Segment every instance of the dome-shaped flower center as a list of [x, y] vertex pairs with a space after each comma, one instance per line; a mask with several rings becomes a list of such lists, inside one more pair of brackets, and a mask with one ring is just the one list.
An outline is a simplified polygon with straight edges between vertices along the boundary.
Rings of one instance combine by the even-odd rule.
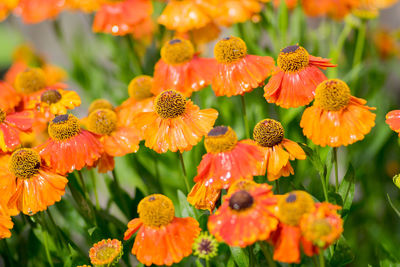
[[338, 79], [330, 79], [320, 83], [317, 87], [315, 93], [315, 101], [314, 103], [320, 107], [325, 110], [332, 111], [337, 111], [347, 106], [350, 100], [351, 96], [349, 87], [346, 83]]
[[228, 195], [232, 194], [232, 193], [237, 191], [244, 190], [246, 191], [251, 189], [258, 184], [254, 182], [254, 181], [246, 179], [241, 179], [237, 180], [230, 186], [228, 191], [227, 193]]
[[296, 72], [302, 69], [308, 65], [309, 63], [309, 55], [306, 49], [298, 45], [292, 45], [294, 46], [289, 46], [281, 50], [281, 51], [278, 57], [277, 62], [278, 65], [283, 71], [288, 72]]
[[24, 179], [29, 179], [38, 172], [41, 165], [41, 158], [38, 152], [32, 149], [28, 148], [22, 148], [13, 152], [10, 158], [9, 165], [9, 169], [17, 178]]
[[232, 63], [236, 61], [241, 59], [247, 55], [247, 47], [244, 41], [241, 39], [237, 37], [227, 37], [217, 42], [217, 43], [214, 48], [214, 55], [216, 60], [220, 63], [229, 64], [227, 63]]
[[205, 232], [202, 232], [195, 240], [193, 245], [194, 255], [207, 260], [217, 255], [218, 245], [218, 244], [215, 238], [211, 235]]
[[173, 220], [175, 210], [172, 201], [167, 197], [163, 195], [159, 194], [153, 194], [141, 200], [138, 206], [138, 210], [139, 216], [145, 226], [157, 227], [164, 226], [168, 224]]
[[316, 245], [321, 247], [325, 246], [325, 242], [323, 238], [329, 235], [332, 231], [332, 226], [327, 219], [323, 218], [316, 218], [310, 222], [306, 225], [306, 229], [302, 229], [303, 231], [304, 237], [312, 242]]
[[272, 119], [265, 119], [257, 124], [254, 128], [253, 133], [253, 137], [256, 142], [261, 146], [266, 147], [271, 147], [278, 144], [283, 140], [284, 136], [284, 130], [280, 122], [276, 121]]
[[48, 132], [51, 138], [55, 140], [60, 141], [68, 139], [77, 135], [80, 131], [80, 125], [79, 121], [74, 115], [70, 114], [63, 114], [65, 115], [60, 115], [55, 117], [49, 124], [48, 128]]
[[95, 99], [90, 105], [88, 111], [89, 114], [98, 109], [106, 109], [113, 110], [114, 108], [112, 104], [107, 100], [103, 99]]
[[249, 208], [253, 205], [254, 201], [253, 196], [252, 198], [251, 194], [244, 190], [239, 190], [241, 191], [238, 191], [233, 194], [232, 195], [229, 200], [229, 207], [233, 210], [237, 211], [241, 211], [245, 210]]
[[278, 216], [280, 220], [284, 223], [289, 225], [296, 226], [299, 224], [300, 220], [303, 215], [313, 211], [315, 207], [314, 202], [312, 198], [309, 194], [304, 191], [293, 191], [286, 194], [279, 200], [278, 205]]
[[154, 102], [156, 113], [161, 117], [165, 119], [174, 118], [175, 118], [185, 113], [186, 107], [186, 98], [180, 93], [174, 90], [168, 90], [159, 94], [156, 98]]
[[46, 103], [50, 105], [50, 104], [54, 104], [60, 101], [62, 97], [60, 93], [56, 90], [48, 90], [44, 92], [43, 92], [41, 96], [41, 102], [42, 102]]
[[204, 142], [205, 147], [208, 153], [215, 153], [226, 152], [232, 150], [236, 145], [238, 140], [237, 137], [236, 133], [229, 127], [223, 126], [217, 126], [212, 129], [207, 135]]
[[146, 75], [142, 75], [132, 79], [128, 87], [128, 92], [130, 97], [133, 97], [136, 101], [140, 101], [153, 96], [152, 92], [151, 94], [151, 90], [153, 83], [153, 78], [149, 76]]
[[0, 108], [0, 123], [1, 123], [5, 120], [6, 116], [6, 112]]
[[15, 87], [16, 91], [17, 91], [24, 94], [28, 94], [36, 92], [45, 88], [46, 84], [46, 82], [45, 75], [43, 70], [39, 68], [33, 68], [25, 70], [17, 75], [15, 83]]
[[190, 61], [193, 57], [195, 51], [193, 46], [191, 42], [187, 40], [179, 38], [171, 40], [169, 42], [165, 43], [161, 50], [161, 58], [168, 64], [174, 65], [179, 64], [181, 64]]
[[91, 263], [96, 266], [101, 266], [105, 265], [112, 266], [109, 264], [115, 263], [118, 261], [120, 256], [122, 256], [122, 248], [123, 248], [122, 244], [119, 240], [115, 239], [109, 239], [105, 240], [102, 240], [94, 245], [90, 250], [89, 254]]
[[110, 134], [116, 129], [117, 125], [117, 115], [114, 111], [107, 109], [98, 109], [89, 114], [88, 121], [88, 130], [97, 134], [102, 135], [108, 135]]

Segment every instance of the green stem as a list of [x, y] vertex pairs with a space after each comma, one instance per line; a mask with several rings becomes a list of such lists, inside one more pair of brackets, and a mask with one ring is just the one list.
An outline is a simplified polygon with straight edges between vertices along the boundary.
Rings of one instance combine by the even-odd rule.
[[113, 169], [112, 172], [112, 176], [117, 188], [118, 194], [118, 196], [122, 204], [123, 208], [123, 213], [124, 211], [127, 217], [128, 215], [130, 210], [129, 209], [129, 205], [126, 203], [125, 198], [124, 199], [122, 192], [121, 194], [121, 189], [119, 181], [117, 175], [115, 171], [115, 169]]
[[131, 36], [129, 35], [124, 36], [124, 37], [127, 43], [128, 47], [129, 48], [133, 66], [133, 71], [135, 75], [139, 75], [143, 74], [142, 66], [141, 65], [140, 58], [137, 53], [135, 49], [133, 40]]
[[356, 65], [360, 64], [364, 48], [365, 42], [366, 32], [367, 24], [365, 20], [362, 20], [359, 30], [356, 42], [356, 46], [353, 61], [353, 67], [358, 66]]
[[255, 260], [254, 249], [253, 245], [251, 245], [246, 248], [248, 248], [249, 256], [249, 265], [250, 267], [254, 267], [255, 265]]
[[[44, 242], [44, 246], [47, 259], [50, 266], [52, 267], [54, 266], [52, 260], [49, 249], [48, 238], [47, 230], [43, 230], [44, 226], [45, 225], [41, 225], [42, 226], [41, 228]], [[41, 214], [42, 220], [41, 220], [43, 224], [44, 224], [45, 219], [44, 218], [44, 214]]]
[[275, 179], [276, 189], [276, 193], [279, 194], [280, 194], [280, 188], [279, 183], [279, 179], [277, 179], [276, 181]]
[[320, 250], [319, 257], [319, 259], [320, 267], [325, 267], [325, 259], [323, 254], [323, 250]]
[[205, 260], [206, 266], [206, 267], [210, 267], [210, 264], [208, 259]]
[[100, 210], [99, 197], [98, 199], [97, 184], [96, 177], [93, 170], [91, 172], [91, 177], [93, 185], [93, 190], [95, 195], [96, 207], [97, 210]]
[[248, 139], [250, 138], [250, 132], [248, 120], [247, 115], [246, 109], [245, 96], [243, 95], [241, 95], [241, 101], [242, 105], [243, 117], [245, 128], [245, 132], [247, 140]]
[[[352, 27], [350, 23], [346, 23], [338, 38], [337, 42], [335, 46], [331, 51], [332, 51], [329, 56], [334, 64], [338, 64], [339, 55], [340, 55], [343, 48], [344, 44], [350, 33], [352, 29]], [[337, 67], [335, 68], [329, 68], [328, 71], [328, 76], [329, 78], [333, 78], [337, 77], [338, 73], [338, 69]]]
[[335, 187], [336, 191], [335, 192], [337, 193], [339, 189], [339, 184], [338, 171], [338, 167], [337, 152], [337, 148], [335, 147], [333, 148], [334, 156], [335, 172]]
[[82, 172], [80, 170], [76, 172], [78, 173], [78, 177], [79, 178], [78, 181], [80, 185], [81, 186], [83, 191], [85, 195], [86, 198], [88, 194], [87, 191], [83, 176]]
[[323, 174], [324, 173], [320, 173], [320, 179], [322, 184], [324, 195], [326, 201], [328, 202], [328, 197], [327, 190], [325, 182], [325, 178]]
[[259, 242], [260, 247], [268, 263], [268, 266], [271, 267], [276, 267], [276, 264], [267, 245], [263, 242]]
[[178, 152], [182, 168], [184, 176], [184, 180], [187, 191], [188, 194], [190, 191], [190, 186], [189, 184], [187, 175], [185, 166], [182, 153], [180, 151]]

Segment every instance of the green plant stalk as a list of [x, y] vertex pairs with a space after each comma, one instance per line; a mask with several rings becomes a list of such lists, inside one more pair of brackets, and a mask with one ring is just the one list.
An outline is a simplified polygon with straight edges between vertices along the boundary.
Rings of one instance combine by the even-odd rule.
[[37, 218], [40, 220], [41, 228], [44, 244], [45, 251], [47, 260], [50, 266], [52, 267], [54, 266], [50, 253], [48, 241], [48, 236], [47, 229], [43, 229], [46, 228], [48, 228], [47, 224], [45, 222], [44, 212], [39, 215], [41, 219]]
[[278, 19], [277, 17], [278, 22], [279, 32], [279, 36], [281, 36], [280, 43], [280, 47], [284, 47], [287, 46], [287, 41], [288, 21], [288, 11], [285, 0], [280, 0], [279, 8], [278, 13]]
[[327, 190], [323, 173], [321, 173], [319, 174], [323, 189], [325, 200], [328, 202], [329, 201], [328, 198]]
[[245, 134], [247, 139], [251, 138], [250, 137], [250, 130], [248, 120], [246, 109], [245, 96], [243, 95], [241, 95], [241, 101], [242, 105], [243, 117], [245, 129]]
[[129, 49], [130, 50], [130, 54], [132, 61], [133, 67], [134, 67], [133, 71], [136, 77], [137, 76], [143, 74], [143, 71], [142, 66], [140, 60], [140, 58], [137, 53], [134, 46], [134, 43], [131, 36], [129, 35], [127, 35], [123, 37], [126, 41]]
[[276, 180], [275, 181], [276, 189], [276, 193], [279, 194], [280, 194], [280, 188], [279, 183], [279, 179], [278, 179]]
[[338, 170], [338, 166], [337, 153], [337, 149], [335, 146], [333, 149], [334, 157], [335, 173], [335, 192], [337, 193], [339, 189], [339, 185]]
[[319, 257], [319, 263], [320, 267], [325, 267], [325, 259], [323, 254], [323, 250], [320, 250]]
[[178, 154], [179, 154], [180, 162], [182, 167], [184, 178], [185, 185], [187, 190], [187, 193], [191, 192], [190, 191], [190, 186], [188, 180], [188, 178], [184, 162], [182, 152], [179, 151]]
[[205, 260], [206, 266], [206, 267], [210, 267], [210, 264], [208, 259]]
[[253, 245], [251, 245], [247, 247], [249, 255], [249, 266], [251, 267], [255, 267], [255, 260], [254, 249]]
[[[339, 55], [340, 55], [343, 48], [344, 44], [350, 33], [352, 29], [352, 28], [351, 24], [346, 22], [346, 23], [338, 38], [337, 42], [334, 48], [329, 55], [330, 58], [333, 64], [338, 64]], [[334, 68], [328, 68], [327, 73], [329, 78], [333, 78], [337, 77], [338, 73], [338, 68], [336, 67]]]
[[269, 267], [276, 267], [276, 264], [272, 257], [272, 256], [267, 246], [264, 242], [260, 241], [261, 242], [258, 242], [263, 253], [265, 258], [267, 261]]
[[129, 205], [126, 203], [124, 198], [122, 196], [124, 195], [120, 192], [121, 190], [121, 189], [119, 181], [115, 171], [115, 169], [113, 169], [112, 172], [112, 174], [114, 181], [116, 184], [118, 192], [118, 196], [121, 196], [121, 200], [125, 214], [129, 214]]
[[353, 67], [354, 67], [361, 63], [362, 56], [365, 44], [366, 32], [367, 24], [365, 20], [362, 20], [357, 37], [356, 44], [356, 46], [353, 61]]
[[99, 201], [97, 189], [97, 183], [96, 178], [97, 178], [94, 173], [92, 169], [91, 173], [91, 177], [93, 185], [93, 190], [95, 195], [96, 207], [97, 210], [100, 210], [100, 206]]

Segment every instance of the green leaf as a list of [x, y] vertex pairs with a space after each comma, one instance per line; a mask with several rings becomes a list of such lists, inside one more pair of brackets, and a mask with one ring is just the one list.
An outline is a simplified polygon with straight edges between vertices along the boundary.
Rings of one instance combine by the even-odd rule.
[[244, 267], [248, 267], [249, 265], [249, 259], [247, 255], [244, 250], [239, 247], [230, 247], [231, 255], [237, 266]]
[[302, 148], [306, 154], [307, 158], [309, 159], [320, 175], [323, 175], [324, 173], [324, 166], [319, 155], [316, 152], [306, 145], [301, 143], [298, 143]]
[[350, 209], [354, 197], [355, 187], [355, 173], [354, 169], [351, 164], [350, 165], [339, 187], [338, 193], [340, 194], [343, 200], [342, 215], [343, 218], [345, 219]]
[[335, 249], [334, 253], [330, 261], [330, 266], [343, 266], [347, 264], [348, 264], [354, 260], [354, 255], [352, 251], [345, 238], [342, 236], [337, 243]]
[[189, 204], [185, 195], [182, 191], [178, 190], [177, 192], [179, 203], [180, 211], [180, 215], [183, 217], [192, 217], [198, 220], [201, 215], [199, 211], [198, 211]]
[[90, 228], [87, 230], [90, 236], [92, 236], [93, 232], [97, 229], [97, 226], [93, 226], [95, 227]]

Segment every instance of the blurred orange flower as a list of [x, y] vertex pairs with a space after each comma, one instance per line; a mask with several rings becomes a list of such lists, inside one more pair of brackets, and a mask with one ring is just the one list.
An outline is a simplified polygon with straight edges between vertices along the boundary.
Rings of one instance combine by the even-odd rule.
[[33, 113], [30, 111], [25, 111], [12, 113], [8, 113], [0, 108], [0, 151], [4, 152], [8, 152], [12, 151], [17, 148], [21, 144], [20, 135], [21, 132], [29, 132], [32, 130], [33, 118]]
[[4, 204], [0, 203], [0, 239], [8, 238], [12, 236], [11, 235], [10, 229], [12, 229], [14, 224], [13, 223], [10, 216], [7, 212], [7, 208], [4, 207]]
[[20, 95], [16, 92], [14, 88], [6, 82], [0, 81], [0, 107], [3, 111], [8, 112], [13, 110], [20, 103], [21, 99]]
[[386, 114], [386, 122], [392, 130], [398, 133], [400, 137], [400, 110], [393, 110]]
[[353, 9], [359, 6], [361, 0], [302, 0], [302, 6], [305, 13], [309, 16], [323, 16], [327, 15], [332, 18], [338, 20], [343, 19], [347, 15], [352, 12]]
[[17, 3], [21, 0], [2, 0], [2, 1], [0, 4], [0, 22], [3, 20], [7, 18], [8, 14], [19, 4]]
[[15, 14], [22, 17], [24, 23], [30, 24], [42, 22], [42, 21], [56, 17], [62, 11], [64, 7], [64, 0], [19, 0], [19, 4], [15, 9]]

